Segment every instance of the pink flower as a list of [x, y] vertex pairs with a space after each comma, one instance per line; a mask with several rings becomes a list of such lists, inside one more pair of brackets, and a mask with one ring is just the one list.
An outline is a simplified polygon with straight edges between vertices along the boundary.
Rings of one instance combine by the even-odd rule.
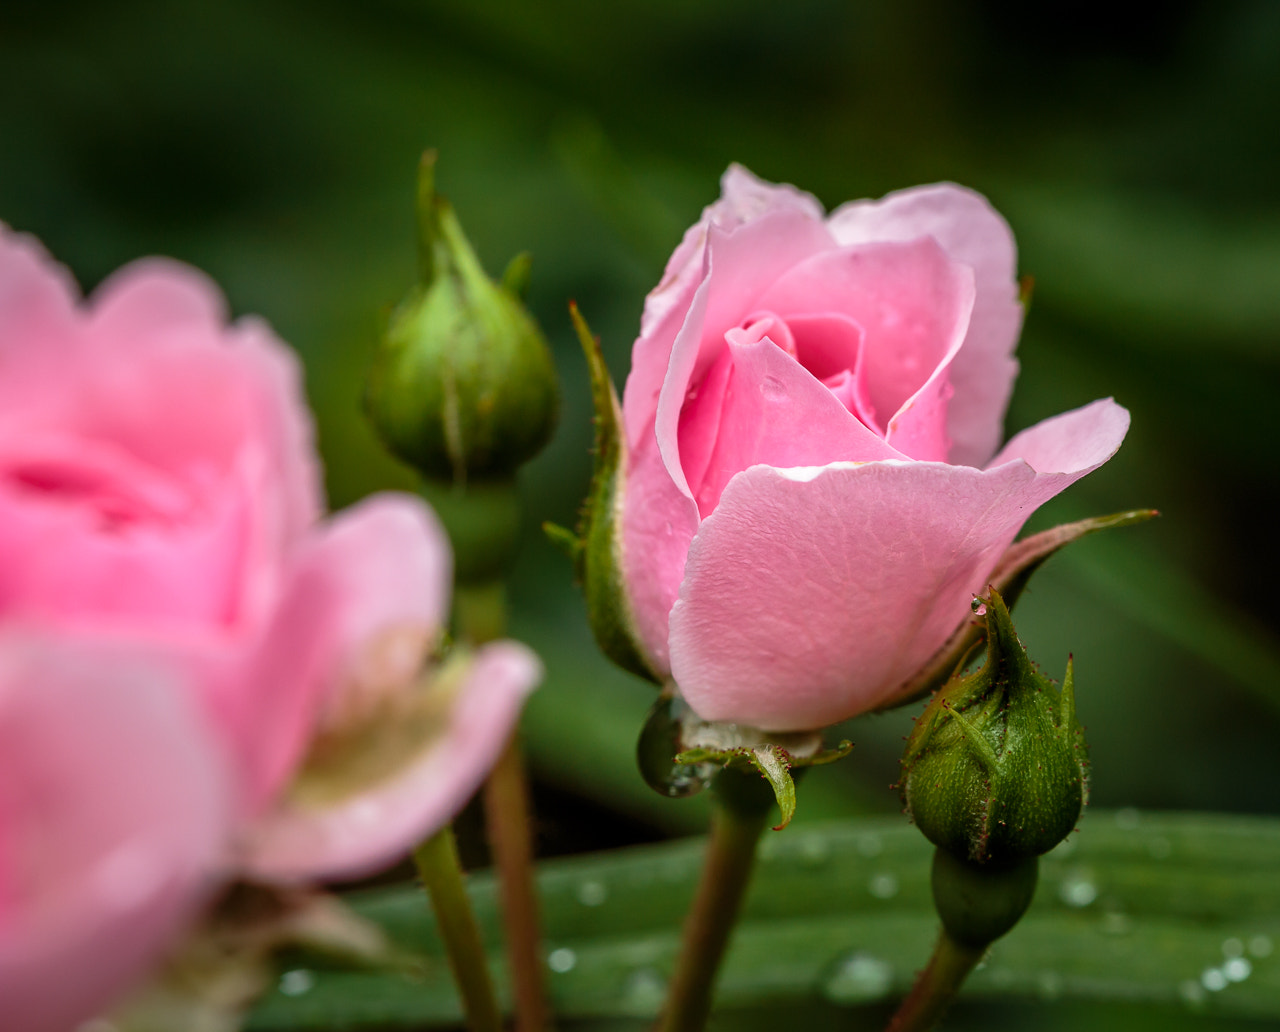
[[789, 186], [771, 186], [736, 165], [725, 174], [720, 198], [686, 234], [646, 303], [623, 403], [627, 457], [618, 552], [635, 637], [655, 673], [670, 674], [700, 717], [778, 731], [820, 728], [888, 702], [951, 634], [1022, 525], [1037, 507], [1112, 456], [1128, 428], [1128, 412], [1108, 399], [1056, 417], [1019, 434], [994, 456], [1017, 366], [1012, 353], [1021, 327], [1012, 232], [983, 197], [944, 183], [842, 206], [827, 218], [814, 198]]
[[[83, 303], [73, 280], [32, 240], [0, 227], [0, 1001], [47, 976], [64, 986], [57, 1013], [86, 1013], [141, 970], [215, 882], [239, 869], [291, 880], [363, 873], [392, 861], [452, 817], [476, 787], [508, 734], [540, 670], [529, 650], [508, 641], [451, 661], [439, 678], [423, 668], [447, 613], [452, 558], [438, 521], [418, 499], [379, 495], [327, 522], [297, 362], [261, 320], [228, 323], [218, 288], [193, 269], [166, 260], [144, 260], [119, 271]], [[137, 890], [144, 916], [93, 896], [92, 864], [120, 849], [141, 851], [153, 893]], [[30, 856], [42, 857], [39, 878], [24, 874]]]

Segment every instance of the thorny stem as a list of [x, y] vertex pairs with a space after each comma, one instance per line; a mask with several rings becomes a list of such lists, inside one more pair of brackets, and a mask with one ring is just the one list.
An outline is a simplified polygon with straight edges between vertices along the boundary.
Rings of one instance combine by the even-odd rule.
[[767, 784], [755, 774], [726, 769], [717, 776], [711, 829], [699, 885], [685, 923], [682, 942], [664, 1010], [658, 1024], [658, 1032], [701, 1032], [711, 1012], [715, 980], [738, 916], [752, 874], [757, 842], [765, 827], [773, 795]]
[[886, 1028], [885, 1032], [926, 1032], [934, 1026], [954, 999], [968, 974], [981, 959], [987, 948], [965, 946], [955, 941], [943, 927], [927, 966], [919, 975], [913, 987]]

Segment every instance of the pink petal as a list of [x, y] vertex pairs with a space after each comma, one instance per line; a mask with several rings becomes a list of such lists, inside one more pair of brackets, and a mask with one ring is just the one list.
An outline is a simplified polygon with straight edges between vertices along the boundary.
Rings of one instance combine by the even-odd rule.
[[74, 334], [79, 288], [67, 269], [54, 261], [34, 237], [17, 233], [0, 222], [0, 382], [10, 379], [15, 362], [22, 364], [27, 340], [42, 340], [48, 352], [44, 362], [53, 365], [64, 355], [61, 350]]
[[756, 467], [736, 477], [726, 489], [715, 512], [704, 521], [692, 545], [679, 598], [670, 615], [671, 672], [684, 695], [703, 719], [738, 722], [778, 731], [823, 727], [874, 708], [930, 658], [967, 614], [969, 604], [1034, 508], [1093, 468], [1120, 444], [1124, 422], [1095, 402], [1095, 428], [1076, 457], [1083, 465], [1043, 474], [1016, 459], [984, 471], [935, 463], [876, 462], [784, 470]]
[[1129, 412], [1108, 397], [1045, 420], [1015, 435], [989, 464], [989, 470], [1020, 459], [1040, 473], [1072, 473], [1077, 477], [1098, 467], [1114, 455], [1126, 435], [1130, 421]]
[[631, 373], [627, 381], [624, 408], [628, 438], [634, 442], [654, 415], [674, 340], [692, 301], [692, 296], [705, 273], [705, 250], [710, 226], [728, 232], [771, 211], [792, 211], [820, 224], [825, 213], [814, 197], [789, 185], [774, 185], [759, 179], [740, 165], [731, 165], [721, 179], [722, 197], [704, 210], [698, 223], [689, 228], [667, 264], [661, 283], [646, 297], [639, 338], [635, 346]]
[[1013, 355], [1023, 316], [1016, 279], [1016, 245], [1007, 223], [980, 194], [953, 184], [938, 184], [893, 193], [878, 201], [851, 202], [837, 209], [828, 220], [828, 228], [840, 245], [880, 241], [908, 241], [928, 236], [936, 240], [952, 259], [972, 267], [977, 294], [964, 345], [952, 364], [949, 377], [956, 392], [949, 405], [948, 430], [952, 443], [950, 462], [982, 466], [1000, 443], [1002, 422], [1018, 367]]
[[414, 496], [387, 492], [375, 495], [333, 517], [313, 544], [308, 561], [322, 566], [333, 583], [340, 608], [328, 709], [340, 711], [362, 703], [355, 696], [405, 682], [417, 673], [428, 651], [434, 647], [448, 615], [452, 577], [452, 556], [447, 536], [432, 510]]
[[688, 548], [698, 527], [699, 517], [695, 502], [676, 487], [652, 438], [642, 440], [627, 458], [627, 471], [619, 513], [618, 557], [627, 589], [638, 638], [660, 674], [668, 668], [668, 617], [682, 579]]
[[946, 457], [946, 401], [948, 368], [962, 344], [973, 301], [973, 285], [970, 270], [951, 262], [934, 241], [923, 239], [907, 243], [870, 243], [826, 251], [798, 263], [759, 297], [759, 305], [787, 318], [836, 308], [863, 329], [862, 355], [868, 396], [879, 419], [885, 422], [890, 442], [902, 453], [918, 459], [943, 461]]
[[111, 1003], [152, 965], [206, 897], [226, 834], [227, 811], [221, 760], [200, 716], [186, 702], [189, 688], [164, 667], [122, 653], [91, 650], [76, 642], [17, 640], [10, 632], [0, 644], [0, 937], [0, 1010], [5, 1028], [23, 1032], [64, 1032]]
[[832, 392], [768, 338], [750, 343], [745, 330], [729, 334], [732, 369], [715, 447], [696, 497], [703, 518], [714, 510], [725, 487], [735, 475], [755, 465], [782, 467], [820, 465], [839, 460], [865, 462], [902, 456], [854, 416]]
[[496, 642], [479, 650], [458, 696], [448, 728], [441, 737], [424, 743], [419, 757], [392, 777], [324, 808], [288, 799], [253, 831], [246, 845], [246, 868], [256, 877], [274, 881], [357, 878], [374, 872], [405, 856], [413, 847], [452, 819], [480, 785], [497, 759], [517, 721], [526, 696], [541, 678], [541, 666], [533, 652], [515, 642]]
[[[678, 428], [681, 411], [688, 398], [688, 392], [702, 380], [726, 347], [724, 334], [763, 306], [757, 301], [766, 288], [802, 259], [832, 246], [823, 224], [794, 211], [783, 210], [770, 212], [729, 234], [713, 228], [708, 241], [706, 273], [692, 300], [688, 314], [675, 340], [657, 406], [655, 428], [659, 449], [674, 481], [683, 492], [690, 492], [678, 455]], [[634, 448], [638, 439], [630, 439]]]

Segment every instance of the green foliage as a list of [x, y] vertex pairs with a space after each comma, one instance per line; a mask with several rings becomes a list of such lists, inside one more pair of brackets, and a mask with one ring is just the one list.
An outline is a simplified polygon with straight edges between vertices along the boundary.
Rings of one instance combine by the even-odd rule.
[[[1280, 1019], [1280, 820], [1124, 811], [1088, 813], [1079, 832], [1041, 860], [1041, 877], [1035, 900], [1023, 921], [993, 948], [964, 989], [965, 1000], [1037, 1000], [1139, 1002], [1212, 1014]], [[718, 1006], [727, 1010], [823, 1004], [851, 1007], [893, 1000], [908, 989], [937, 932], [929, 885], [931, 846], [901, 818], [864, 818], [765, 834], [758, 870], [719, 985]], [[679, 924], [699, 872], [702, 840], [685, 841], [545, 863], [539, 868], [553, 1005], [562, 1019], [652, 1017], [676, 951]], [[457, 1021], [459, 1010], [428, 909], [419, 891], [406, 887], [365, 892], [350, 898], [358, 910], [383, 925], [399, 945], [423, 955], [421, 967], [414, 975], [328, 968], [320, 957], [295, 957], [289, 969], [310, 971], [303, 993], [273, 992], [258, 1006], [249, 1025], [255, 1031], [405, 1029]], [[493, 880], [482, 874], [472, 879], [471, 892], [501, 985], [497, 900]], [[297, 989], [297, 975], [280, 985]]]

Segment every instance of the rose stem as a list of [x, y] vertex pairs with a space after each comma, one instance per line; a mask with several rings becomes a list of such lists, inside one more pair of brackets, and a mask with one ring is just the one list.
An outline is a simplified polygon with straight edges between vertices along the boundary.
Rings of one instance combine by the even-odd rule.
[[725, 769], [715, 777], [711, 829], [701, 876], [684, 926], [682, 943], [664, 1010], [658, 1025], [659, 1032], [701, 1032], [711, 1012], [715, 980], [751, 878], [757, 843], [765, 825], [774, 794], [757, 774]]
[[464, 886], [454, 834], [451, 825], [447, 825], [421, 844], [413, 854], [418, 871], [431, 900], [452, 971], [462, 999], [470, 1032], [502, 1032], [502, 1017], [495, 995], [479, 930]]
[[[499, 881], [508, 960], [516, 1006], [518, 1032], [541, 1032], [549, 1025], [549, 1010], [546, 999], [537, 896], [533, 874], [533, 858], [528, 779], [517, 735], [514, 731], [485, 784], [484, 797], [487, 833]], [[455, 619], [459, 635], [476, 646], [504, 635], [506, 627], [506, 601], [504, 585], [499, 581], [479, 585], [459, 584], [455, 591]]]
[[925, 1032], [933, 1027], [956, 996], [966, 977], [986, 952], [986, 947], [968, 947], [957, 942], [942, 928], [927, 966], [918, 977], [913, 987], [886, 1028], [886, 1032]]

